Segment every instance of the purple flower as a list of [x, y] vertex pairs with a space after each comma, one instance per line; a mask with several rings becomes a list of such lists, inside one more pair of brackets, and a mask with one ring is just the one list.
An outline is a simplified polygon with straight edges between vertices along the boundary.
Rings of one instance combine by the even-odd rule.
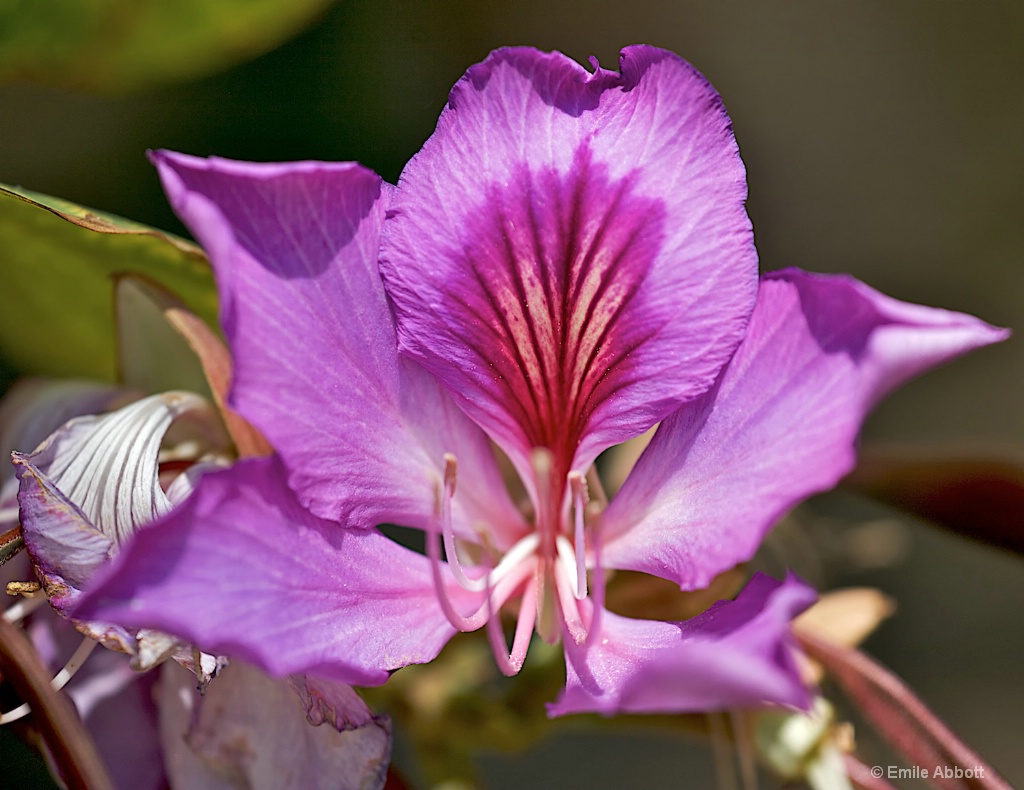
[[[550, 713], [703, 710], [770, 703], [807, 704], [790, 649], [788, 621], [814, 598], [802, 582], [756, 577], [739, 596], [683, 623], [627, 619], [603, 609], [604, 576], [615, 568], [646, 572], [694, 590], [753, 554], [766, 531], [797, 501], [835, 484], [853, 465], [855, 437], [865, 413], [890, 389], [927, 368], [1006, 335], [970, 316], [896, 302], [851, 279], [787, 271], [758, 278], [742, 164], [721, 99], [701, 75], [674, 54], [642, 46], [623, 50], [620, 74], [529, 49], [498, 50], [457, 83], [435, 131], [392, 188], [357, 164], [257, 165], [163, 153], [153, 156], [173, 205], [206, 248], [217, 271], [224, 327], [237, 364], [231, 404], [269, 438], [280, 457], [247, 462], [205, 478], [184, 506], [136, 538], [84, 600], [77, 616], [167, 630], [212, 650], [244, 657], [274, 674], [308, 673], [355, 684], [381, 684], [395, 668], [432, 659], [455, 631], [487, 627], [500, 668], [518, 672], [533, 634], [565, 644], [568, 685]], [[661, 424], [620, 493], [606, 502], [593, 464], [599, 453]], [[386, 523], [424, 531], [428, 556], [405, 549], [376, 529]], [[525, 489], [525, 507], [512, 502], [495, 460], [494, 444], [510, 459]], [[509, 650], [498, 612], [515, 622]]]
[[[199, 653], [164, 633], [103, 622], [65, 620], [80, 592], [130, 535], [186, 497], [203, 471], [228, 464], [227, 438], [212, 405], [192, 392], [169, 392], [136, 400], [127, 392], [86, 382], [20, 382], [0, 404], [0, 442], [37, 450], [31, 454], [13, 453], [20, 508], [9, 497], [14, 489], [0, 466], [0, 529], [20, 523], [32, 569], [22, 565], [13, 579], [38, 578], [44, 589], [3, 613], [10, 622], [28, 618], [28, 632], [45, 662], [58, 668], [77, 642], [82, 642], [53, 682], [56, 689], [80, 671], [69, 692], [119, 787], [225, 788], [230, 787], [380, 787], [384, 782], [390, 746], [390, 722], [373, 715], [351, 687], [298, 677], [277, 681], [242, 663]], [[78, 670], [97, 643], [131, 656], [131, 665], [113, 652], [101, 651]], [[64, 418], [81, 412], [106, 410], [118, 400], [134, 401], [110, 413]], [[0, 718], [12, 722], [29, 711], [21, 705]], [[159, 665], [161, 678], [138, 674]], [[32, 611], [48, 600], [53, 610]], [[190, 669], [189, 673], [165, 659], [170, 658]], [[196, 692], [196, 675], [206, 695]], [[61, 423], [43, 442], [38, 439]]]

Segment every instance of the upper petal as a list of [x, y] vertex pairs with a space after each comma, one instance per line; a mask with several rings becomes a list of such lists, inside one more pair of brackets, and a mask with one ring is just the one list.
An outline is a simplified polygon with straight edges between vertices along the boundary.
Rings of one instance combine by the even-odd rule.
[[815, 600], [814, 591], [791, 575], [782, 583], [760, 574], [754, 577], [734, 601], [720, 601], [696, 618], [680, 623], [628, 619], [606, 611], [601, 613], [601, 633], [590, 643], [580, 646], [566, 638], [567, 687], [558, 701], [548, 706], [549, 715], [594, 711], [608, 715], [620, 712], [698, 712], [781, 704], [803, 707], [810, 701], [794, 660], [790, 621]]
[[205, 476], [192, 496], [161, 521], [140, 532], [84, 594], [73, 616], [100, 619], [135, 627], [153, 627], [184, 637], [209, 651], [245, 658], [277, 676], [299, 673], [320, 675], [356, 685], [382, 684], [392, 669], [431, 660], [454, 632], [438, 602], [427, 559], [388, 540], [376, 530], [353, 531], [315, 517], [299, 503], [284, 482], [278, 459], [242, 461], [228, 470]]
[[398, 357], [394, 327], [377, 268], [379, 233], [390, 188], [375, 174], [353, 163], [252, 164], [158, 152], [154, 158], [174, 208], [206, 248], [216, 271], [221, 302], [221, 317], [235, 360], [231, 405], [263, 432], [284, 459], [291, 485], [305, 505], [319, 515], [363, 528], [387, 522], [426, 527], [434, 512], [436, 483], [441, 479], [444, 453], [453, 453], [460, 461], [460, 493], [454, 503], [456, 521], [487, 520], [492, 530], [516, 522], [484, 436], [455, 406], [429, 373]]
[[729, 120], [716, 92], [693, 67], [668, 51], [633, 46], [622, 52], [621, 74], [599, 69], [592, 74], [564, 55], [522, 48], [497, 50], [456, 84], [435, 132], [402, 173], [385, 225], [380, 268], [395, 306], [401, 350], [422, 363], [445, 383], [462, 405], [524, 469], [531, 447], [548, 446], [564, 468], [586, 466], [601, 449], [640, 433], [687, 400], [705, 392], [738, 343], [756, 296], [756, 255], [745, 210], [746, 181]]
[[665, 421], [606, 512], [603, 560], [607, 566], [645, 571], [675, 581], [688, 590], [706, 585], [715, 575], [752, 556], [767, 530], [798, 502], [812, 494], [830, 488], [853, 467], [855, 438], [868, 411], [880, 398], [907, 379], [970, 350], [1004, 339], [1008, 334], [968, 315], [895, 301], [849, 277], [813, 275], [791, 270], [766, 275], [747, 335], [715, 388]]

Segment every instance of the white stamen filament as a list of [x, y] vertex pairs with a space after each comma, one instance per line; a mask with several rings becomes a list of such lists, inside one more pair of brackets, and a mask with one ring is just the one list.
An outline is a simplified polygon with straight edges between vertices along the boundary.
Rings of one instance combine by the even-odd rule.
[[579, 645], [584, 643], [587, 638], [587, 630], [580, 615], [578, 599], [573, 588], [575, 584], [574, 561], [571, 548], [565, 538], [560, 535], [559, 540], [564, 541], [565, 549], [562, 549], [562, 543], [559, 543], [559, 558], [554, 564], [555, 586], [564, 624], [575, 642]]
[[0, 725], [6, 724], [21, 719], [30, 713], [32, 708], [26, 703], [17, 707], [6, 713], [0, 714]]
[[602, 551], [601, 528], [603, 516], [603, 510], [592, 517], [591, 528], [591, 536], [595, 559], [594, 572], [594, 580], [592, 616], [589, 624], [587, 642], [591, 642], [600, 636], [601, 628], [601, 619], [605, 604], [605, 575], [602, 564]]
[[489, 609], [487, 624], [489, 640], [496, 663], [502, 673], [510, 677], [516, 675], [522, 669], [532, 636], [537, 614], [537, 585], [526, 579], [511, 650], [506, 656], [507, 647], [501, 625], [500, 615]]
[[455, 579], [461, 587], [472, 592], [479, 592], [485, 590], [490, 583], [486, 575], [476, 579], [472, 579], [467, 576], [458, 556], [455, 539], [451, 507], [455, 491], [457, 475], [457, 461], [454, 455], [446, 453], [444, 457], [445, 465], [440, 507], [441, 531], [449, 567]]
[[578, 472], [574, 471], [569, 474], [568, 478], [571, 490], [574, 515], [574, 529], [575, 557], [577, 584], [575, 593], [578, 601], [587, 597], [587, 580], [585, 534], [584, 530], [585, 526], [584, 516], [587, 503], [589, 499], [586, 479]]
[[75, 652], [58, 674], [54, 678], [52, 682], [53, 689], [58, 691], [62, 689], [74, 676], [91, 653], [98, 645], [97, 641], [89, 637], [85, 637]]
[[44, 596], [37, 598], [23, 598], [5, 610], [3, 616], [8, 623], [18, 623], [42, 605], [48, 602], [47, 598]]
[[[479, 629], [486, 623], [490, 611], [498, 611], [520, 585], [533, 571], [536, 562], [530, 560], [530, 552], [519, 547], [529, 539], [525, 538], [509, 552], [493, 573], [483, 577], [487, 582], [486, 595], [480, 606], [471, 614], [465, 617], [456, 611], [442, 576], [443, 563], [440, 556], [440, 541], [431, 539], [428, 535], [427, 545], [435, 588], [443, 610], [450, 623], [460, 631], [467, 632]], [[510, 557], [516, 548], [520, 548], [516, 557]]]
[[[600, 618], [606, 592], [598, 531], [600, 516], [607, 502], [595, 473], [595, 502], [591, 503], [589, 478], [579, 471], [569, 472], [567, 479], [573, 522], [569, 531], [552, 496], [550, 473], [553, 465], [550, 452], [540, 448], [531, 457], [537, 484], [536, 528], [509, 548], [490, 570], [484, 564], [465, 566], [459, 558], [452, 511], [457, 475], [457, 459], [449, 453], [444, 456], [443, 483], [438, 488], [439, 535], [427, 535], [427, 553], [431, 563], [433, 581], [441, 607], [452, 626], [465, 633], [485, 626], [497, 666], [505, 675], [514, 675], [521, 671], [535, 627], [546, 638], [538, 619], [545, 583], [550, 586], [567, 636], [581, 646], [600, 632]], [[510, 649], [501, 622], [501, 608], [516, 595], [520, 596], [515, 630]], [[452, 580], [464, 591], [483, 594], [479, 606], [470, 615], [457, 612], [452, 594], [459, 593]], [[587, 533], [595, 560], [593, 600], [587, 604], [579, 603], [588, 599]], [[555, 629], [551, 637], [557, 641], [559, 629], [552, 620]], [[441, 568], [447, 563], [451, 576], [450, 580]], [[467, 572], [483, 574], [472, 579]]]
[[490, 575], [492, 583], [496, 583], [507, 574], [511, 568], [519, 564], [536, 551], [540, 541], [540, 536], [536, 533], [530, 533], [515, 544], [502, 558]]
[[573, 595], [577, 600], [581, 600], [586, 595], [580, 596], [579, 580], [577, 572], [577, 556], [572, 546], [564, 535], [559, 535], [556, 539], [556, 547], [558, 555], [556, 564], [561, 565], [567, 579], [570, 583], [570, 588]]
[[[51, 681], [54, 691], [60, 691], [72, 678], [98, 644], [95, 640], [85, 637], [69, 660]], [[31, 712], [30, 706], [26, 703], [6, 713], [0, 715], [0, 725], [9, 723], [24, 717]]]

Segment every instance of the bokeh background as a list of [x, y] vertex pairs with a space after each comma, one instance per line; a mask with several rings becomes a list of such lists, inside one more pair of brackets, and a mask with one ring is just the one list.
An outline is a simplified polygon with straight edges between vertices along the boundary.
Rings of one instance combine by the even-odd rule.
[[[1024, 306], [1024, 5], [1017, 2], [940, 3], [929, 0], [822, 2], [595, 0], [585, 4], [556, 0], [515, 2], [347, 0], [277, 24], [276, 35], [289, 41], [255, 57], [225, 34], [179, 56], [180, 67], [161, 83], [124, 65], [100, 91], [68, 87], [94, 82], [106, 43], [118, 41], [117, 12], [93, 31], [93, 55], [69, 59], [62, 74], [32, 78], [18, 39], [0, 36], [0, 179], [184, 234], [167, 207], [144, 151], [159, 147], [252, 160], [359, 160], [393, 181], [433, 128], [450, 86], [468, 66], [502, 44], [528, 44], [615, 67], [620, 46], [638, 41], [673, 49], [702, 69], [726, 100], [749, 173], [751, 213], [763, 268], [795, 267], [853, 274], [895, 297], [976, 313], [993, 323], [1021, 330]], [[946, 721], [1014, 783], [1024, 785], [1024, 567], [1019, 560], [841, 495], [817, 501], [800, 517], [804, 527], [782, 549], [819, 584], [876, 584], [896, 598], [900, 610], [869, 641], [866, 648], [904, 677]], [[1024, 350], [1015, 339], [977, 353], [906, 387], [878, 409], [865, 432], [866, 441], [954, 442], [1016, 458], [1024, 456]], [[665, 736], [566, 734], [521, 756], [481, 756], [492, 786], [551, 785], [711, 787], [711, 757], [702, 747]], [[209, 0], [166, 15], [167, 30], [187, 29]], [[213, 53], [237, 64], [202, 77], [184, 78], [190, 70], [217, 69]], [[12, 1], [0, 6], [0, 15], [23, 15], [33, 3]], [[65, 37], [83, 36], [83, 28], [68, 27]]]

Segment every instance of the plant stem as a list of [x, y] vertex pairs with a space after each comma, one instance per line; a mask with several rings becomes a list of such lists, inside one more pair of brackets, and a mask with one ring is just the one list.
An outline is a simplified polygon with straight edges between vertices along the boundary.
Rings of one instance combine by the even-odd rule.
[[31, 706], [34, 721], [40, 729], [63, 779], [72, 790], [113, 790], [113, 786], [94, 744], [68, 699], [52, 689], [50, 675], [22, 630], [0, 618], [0, 665], [4, 679], [10, 682], [21, 698]]

